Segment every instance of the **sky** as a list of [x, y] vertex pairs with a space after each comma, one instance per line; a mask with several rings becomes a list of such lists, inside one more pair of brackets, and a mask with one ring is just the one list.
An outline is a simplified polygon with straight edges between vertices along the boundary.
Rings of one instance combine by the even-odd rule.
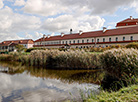
[[138, 18], [138, 0], [0, 0], [0, 42], [6, 40], [27, 39], [31, 39], [35, 40], [42, 37], [44, 33], [47, 37], [49, 35], [53, 36], [58, 35], [62, 33], [69, 34], [71, 28], [73, 31], [73, 33], [77, 33], [80, 30], [84, 31], [84, 32], [100, 30], [104, 27], [107, 27], [107, 29], [115, 29], [116, 23], [120, 21], [130, 17], [131, 16], [133, 16], [133, 18]]

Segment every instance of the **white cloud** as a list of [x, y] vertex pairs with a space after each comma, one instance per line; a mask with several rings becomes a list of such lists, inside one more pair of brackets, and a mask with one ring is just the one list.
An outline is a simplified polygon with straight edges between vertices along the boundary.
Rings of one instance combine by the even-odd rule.
[[3, 0], [0, 0], [0, 9], [3, 8], [4, 5]]
[[27, 38], [36, 40], [37, 39], [43, 36], [43, 34], [38, 32], [34, 32], [34, 34], [30, 34], [26, 32], [25, 35], [26, 40]]
[[22, 38], [17, 35], [17, 33], [21, 32], [25, 32], [37, 30], [40, 28], [40, 24], [41, 24], [40, 18], [33, 16], [27, 16], [16, 13], [13, 12], [12, 9], [6, 6], [6, 7], [0, 10], [0, 36], [1, 34], [0, 41], [7, 39], [6, 40], [10, 39], [14, 39], [15, 37], [15, 39], [19, 38], [17, 39]]
[[136, 9], [135, 10], [138, 14], [138, 8], [137, 4], [138, 6], [138, 1], [136, 0], [133, 1], [135, 2], [132, 2], [131, 7]]
[[103, 25], [105, 21], [105, 20], [101, 18], [98, 16], [93, 16], [85, 15], [81, 17], [77, 17], [77, 18], [71, 15], [64, 15], [60, 16], [56, 18], [50, 18], [46, 20], [42, 26], [42, 28], [49, 31], [50, 32], [70, 32], [68, 31], [72, 28], [74, 32], [78, 32], [79, 30], [88, 31], [94, 30], [96, 29], [100, 29]]
[[73, 14], [78, 13], [79, 15], [78, 10], [81, 14], [81, 10], [83, 12], [90, 12], [92, 14], [110, 14], [115, 12], [119, 7], [127, 5], [127, 6], [133, 1], [129, 0], [125, 0], [125, 3], [124, 1], [116, 0], [113, 1], [109, 0], [74, 0], [76, 1], [68, 0], [54, 0], [54, 2], [50, 0], [28, 0], [26, 3], [24, 9], [23, 7], [24, 12], [34, 14], [45, 16], [56, 15], [62, 13], [75, 13]]
[[44, 16], [56, 15], [56, 14], [64, 12], [66, 7], [62, 7], [62, 5], [58, 4], [61, 2], [56, 2], [57, 0], [54, 1], [54, 2], [50, 0], [28, 0], [26, 3], [24, 8], [22, 9], [27, 13], [36, 14]]
[[21, 6], [25, 5], [25, 1], [23, 0], [16, 0], [14, 4], [16, 6]]

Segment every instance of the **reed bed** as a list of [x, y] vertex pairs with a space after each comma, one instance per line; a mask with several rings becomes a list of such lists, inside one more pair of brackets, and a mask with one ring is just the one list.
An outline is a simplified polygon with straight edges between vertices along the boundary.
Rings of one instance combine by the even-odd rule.
[[99, 64], [98, 59], [99, 61], [97, 54], [91, 54], [84, 51], [77, 51], [79, 50], [73, 51], [67, 51], [63, 52], [65, 51], [53, 50], [35, 50], [33, 51], [32, 51], [30, 55], [26, 57], [25, 56], [20, 60], [22, 60], [21, 62], [27, 63], [32, 66], [45, 66], [52, 67], [69, 68], [89, 68], [87, 69], [92, 68], [98, 68], [99, 66]]

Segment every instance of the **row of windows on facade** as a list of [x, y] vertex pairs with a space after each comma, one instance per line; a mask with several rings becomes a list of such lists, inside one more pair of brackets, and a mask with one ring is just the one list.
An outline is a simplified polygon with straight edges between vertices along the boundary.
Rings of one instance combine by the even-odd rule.
[[76, 46], [76, 48], [89, 48], [94, 47], [92, 48], [96, 47], [100, 48], [100, 47], [104, 48], [107, 47], [111, 47], [113, 45], [96, 45], [94, 46]]
[[0, 50], [5, 49], [11, 49], [15, 47], [2, 46], [1, 48], [0, 46]]
[[[133, 36], [132, 37], [131, 35], [130, 40], [133, 40]], [[118, 37], [116, 37], [116, 41], [118, 41]], [[125, 37], [123, 37], [123, 41], [125, 41]], [[103, 38], [103, 42], [105, 42], [105, 38]], [[111, 42], [111, 38], [109, 38], [109, 42]], [[87, 43], [89, 43], [89, 39], [87, 39]], [[80, 40], [78, 40], [77, 43], [80, 43]], [[92, 39], [92, 44], [94, 41], [94, 39]], [[67, 40], [65, 43], [66, 44], [68, 44]], [[99, 42], [99, 39], [97, 39], [97, 42]], [[84, 43], [84, 40], [82, 40], [82, 43]], [[69, 41], [69, 44], [71, 44], [71, 41]], [[75, 43], [75, 40], [72, 42]], [[61, 43], [64, 44], [64, 41]]]
[[[69, 44], [74, 43], [80, 43], [80, 40], [79, 40], [76, 42], [75, 41], [75, 39], [72, 43], [72, 41], [62, 41], [62, 44]], [[60, 42], [48, 42], [46, 43], [42, 43], [42, 45], [46, 45], [55, 44], [61, 44]], [[130, 36], [130, 40], [133, 40], [133, 36]], [[109, 38], [109, 42], [113, 41], [111, 40], [113, 39]], [[125, 37], [124, 36], [122, 40], [125, 41]], [[90, 42], [88, 38], [87, 41], [88, 44]], [[94, 39], [93, 38], [91, 42], [94, 43]], [[116, 37], [116, 41], [118, 41], [118, 37]], [[103, 42], [105, 42], [105, 38], [103, 38]], [[81, 43], [84, 43], [84, 41], [83, 39]], [[97, 42], [99, 42], [99, 39], [97, 39]], [[40, 44], [41, 46], [41, 43]]]

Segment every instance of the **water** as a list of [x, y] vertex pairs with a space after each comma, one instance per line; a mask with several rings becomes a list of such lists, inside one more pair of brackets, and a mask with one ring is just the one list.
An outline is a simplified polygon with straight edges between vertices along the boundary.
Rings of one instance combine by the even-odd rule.
[[100, 80], [102, 80], [103, 76], [103, 75], [102, 71], [78, 70], [51, 70], [40, 68], [35, 68], [31, 67], [23, 66], [19, 63], [7, 62], [0, 62], [0, 102], [54, 102], [52, 101], [61, 102], [67, 100], [67, 99], [80, 101], [80, 90], [84, 92], [84, 93], [89, 89], [95, 92], [97, 92], [99, 87]]

